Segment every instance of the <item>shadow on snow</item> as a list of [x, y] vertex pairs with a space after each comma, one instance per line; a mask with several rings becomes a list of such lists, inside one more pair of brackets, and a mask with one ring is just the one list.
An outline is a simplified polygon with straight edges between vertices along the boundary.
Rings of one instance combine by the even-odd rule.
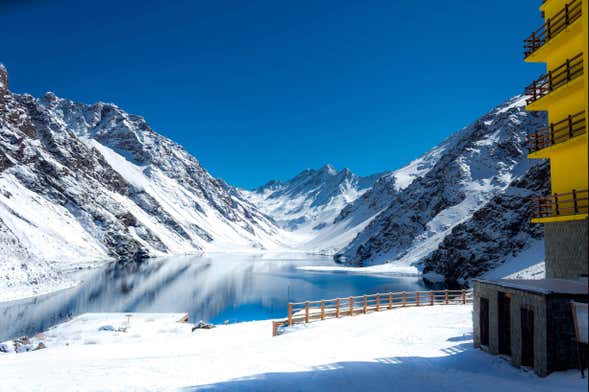
[[[487, 392], [508, 391], [529, 392], [552, 391], [584, 391], [587, 387], [587, 382], [571, 372], [556, 374], [542, 380], [534, 374], [511, 366], [507, 361], [499, 357], [491, 356], [473, 348], [472, 342], [458, 344], [443, 350], [446, 355], [435, 357], [395, 357], [379, 358], [369, 362], [340, 362], [316, 366], [306, 371], [295, 372], [266, 373], [221, 382], [213, 384], [185, 387], [181, 391], [339, 391], [361, 391], [365, 392], [384, 391], [451, 392], [466, 391]], [[470, 336], [465, 335], [448, 339], [449, 342], [470, 340]], [[288, 358], [287, 352], [284, 359]]]

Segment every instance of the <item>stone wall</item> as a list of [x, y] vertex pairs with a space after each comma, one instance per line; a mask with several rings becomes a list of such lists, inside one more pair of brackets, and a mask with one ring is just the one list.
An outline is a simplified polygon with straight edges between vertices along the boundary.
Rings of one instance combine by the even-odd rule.
[[488, 283], [474, 281], [474, 309], [473, 313], [474, 321], [474, 347], [480, 347], [480, 328], [479, 321], [480, 297], [487, 298], [489, 302], [489, 346], [483, 349], [493, 354], [499, 354], [498, 296], [499, 292], [511, 294], [511, 303], [510, 307], [511, 315], [511, 363], [516, 366], [520, 366], [522, 358], [521, 335], [521, 308], [531, 309], [534, 313], [534, 370], [539, 375], [544, 376], [549, 373], [547, 345], [547, 315], [546, 298], [541, 295]]
[[587, 302], [587, 298], [582, 296], [564, 297], [555, 297], [549, 298], [547, 302], [547, 309], [549, 316], [547, 328], [548, 328], [547, 343], [549, 356], [548, 360], [549, 366], [548, 370], [549, 372], [577, 367], [577, 354], [574, 343], [575, 333], [570, 301]]
[[578, 279], [582, 275], [588, 275], [589, 256], [588, 251], [589, 221], [585, 218], [584, 220], [544, 223], [545, 239], [546, 278]]
[[[521, 366], [522, 359], [521, 308], [528, 309], [534, 311], [534, 371], [541, 376], [545, 376], [554, 371], [568, 369], [576, 367], [576, 353], [573, 341], [574, 331], [570, 301], [587, 302], [587, 295], [563, 295], [551, 294], [547, 295], [505, 287], [495, 283], [474, 281], [473, 306], [473, 338], [475, 347], [479, 347], [492, 354], [499, 354], [498, 296], [500, 291], [511, 295], [510, 313], [511, 329], [511, 363], [515, 366]], [[481, 298], [486, 298], [489, 302], [489, 345], [481, 348], [480, 339], [480, 324], [479, 315]]]

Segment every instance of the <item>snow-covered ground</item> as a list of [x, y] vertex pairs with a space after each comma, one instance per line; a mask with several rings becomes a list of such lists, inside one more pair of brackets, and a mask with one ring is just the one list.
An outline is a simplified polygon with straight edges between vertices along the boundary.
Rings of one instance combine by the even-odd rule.
[[[486, 354], [472, 347], [472, 307], [467, 305], [399, 309], [357, 317], [337, 319], [294, 327], [277, 337], [272, 338], [270, 320], [236, 324], [191, 332], [191, 325], [175, 322], [182, 315], [132, 314], [87, 314], [55, 327], [32, 340], [34, 346], [40, 339], [47, 345], [46, 349], [16, 354], [0, 354], [0, 389], [9, 391], [122, 390], [167, 390], [180, 388], [184, 390], [287, 391], [337, 390], [342, 391], [471, 391], [535, 391], [587, 391], [587, 379], [581, 379], [578, 371], [555, 373], [542, 379], [530, 372], [513, 367], [504, 359]], [[115, 330], [97, 331], [101, 326], [111, 326]]]
[[532, 243], [530, 247], [526, 249], [516, 256], [510, 256], [500, 265], [494, 269], [482, 275], [481, 278], [486, 279], [501, 279], [505, 278], [510, 279], [545, 279], [544, 240], [538, 240]]

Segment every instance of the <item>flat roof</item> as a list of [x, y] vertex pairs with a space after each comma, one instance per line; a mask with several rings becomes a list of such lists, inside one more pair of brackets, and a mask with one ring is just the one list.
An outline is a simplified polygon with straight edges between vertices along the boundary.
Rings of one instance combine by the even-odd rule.
[[586, 280], [550, 279], [543, 279], [533, 280], [529, 279], [525, 280], [515, 279], [507, 279], [491, 280], [475, 279], [475, 281], [515, 289], [544, 294], [556, 294], [585, 295], [589, 294], [588, 284]]

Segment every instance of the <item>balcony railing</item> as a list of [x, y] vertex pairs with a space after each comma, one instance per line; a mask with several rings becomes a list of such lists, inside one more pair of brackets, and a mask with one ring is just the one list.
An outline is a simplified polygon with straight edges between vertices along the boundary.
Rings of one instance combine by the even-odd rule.
[[527, 58], [551, 39], [557, 35], [582, 16], [582, 0], [575, 0], [566, 4], [564, 8], [552, 17], [546, 20], [544, 24], [537, 30], [524, 40], [524, 57]]
[[532, 198], [533, 214], [533, 218], [540, 218], [575, 215], [588, 213], [588, 189], [583, 190], [573, 190], [572, 192], [564, 193], [554, 193], [554, 195], [537, 197]]
[[583, 54], [580, 53], [575, 56], [556, 68], [543, 75], [525, 89], [525, 94], [529, 96], [526, 102], [529, 104], [541, 98], [583, 74]]
[[562, 143], [586, 132], [586, 123], [585, 112], [582, 111], [555, 123], [551, 123], [548, 127], [542, 129], [528, 134], [527, 141], [529, 153], [532, 153], [556, 144]]

